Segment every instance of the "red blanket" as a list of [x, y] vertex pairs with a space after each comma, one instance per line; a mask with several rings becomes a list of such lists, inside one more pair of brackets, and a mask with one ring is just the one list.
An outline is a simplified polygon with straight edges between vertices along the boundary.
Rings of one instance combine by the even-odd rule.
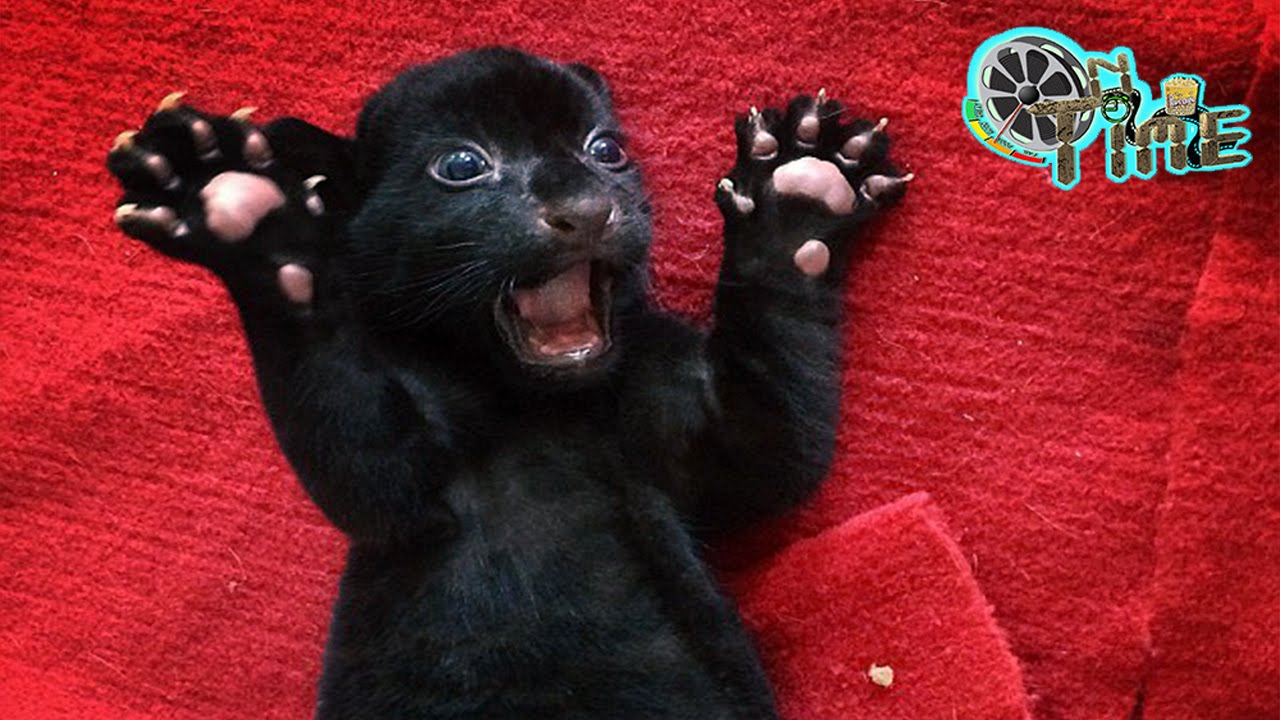
[[[732, 112], [823, 86], [867, 117], [889, 116], [900, 162], [918, 176], [905, 203], [874, 231], [848, 291], [846, 398], [837, 466], [820, 496], [791, 518], [747, 532], [722, 551], [727, 580], [757, 636], [788, 718], [1260, 719], [1280, 715], [1280, 232], [1276, 7], [1266, 0], [1119, 6], [1092, 0], [1043, 10], [1029, 4], [956, 2], [755, 4], [558, 2], [289, 4], [273, 0], [196, 4], [108, 0], [90, 3], [10, 3], [1, 13], [0, 117], [0, 631], [0, 718], [297, 718], [308, 714], [343, 542], [307, 502], [275, 449], [254, 390], [246, 351], [224, 292], [206, 275], [139, 249], [109, 223], [116, 192], [102, 166], [108, 142], [176, 88], [216, 111], [251, 104], [349, 132], [362, 99], [403, 65], [478, 44], [503, 43], [596, 65], [610, 78], [654, 197], [657, 292], [667, 304], [705, 318], [718, 259], [718, 221], [709, 192], [730, 161]], [[1212, 104], [1247, 103], [1253, 163], [1242, 169], [1112, 183], [1105, 178], [1101, 142], [1082, 153], [1080, 186], [1063, 193], [1040, 171], [996, 158], [972, 139], [959, 114], [971, 52], [989, 36], [1019, 24], [1053, 27], [1098, 52], [1128, 46], [1145, 81], [1187, 71], [1204, 77]], [[871, 682], [871, 665], [893, 668], [892, 684]]]

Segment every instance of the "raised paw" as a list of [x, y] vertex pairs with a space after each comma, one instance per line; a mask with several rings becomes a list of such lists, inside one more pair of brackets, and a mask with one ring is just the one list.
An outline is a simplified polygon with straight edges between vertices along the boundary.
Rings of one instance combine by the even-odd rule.
[[[221, 275], [243, 271], [256, 276], [275, 267], [279, 292], [290, 302], [308, 303], [312, 296], [311, 272], [300, 262], [307, 253], [291, 246], [288, 238], [306, 234], [301, 226], [325, 212], [317, 187], [324, 177], [301, 178], [278, 163], [266, 133], [252, 122], [252, 108], [245, 108], [228, 116], [211, 116], [183, 104], [180, 92], [165, 97], [140, 130], [119, 133], [106, 158], [108, 167], [124, 189], [115, 211], [115, 221], [124, 232], [173, 257], [207, 266]], [[258, 231], [270, 216], [278, 216], [293, 232], [270, 235]]]
[[846, 120], [844, 107], [821, 90], [814, 96], [796, 97], [785, 110], [753, 108], [736, 118], [737, 160], [735, 167], [717, 186], [716, 199], [726, 220], [726, 242], [744, 247], [728, 248], [745, 265], [758, 268], [771, 262], [765, 258], [789, 259], [789, 264], [808, 276], [825, 275], [834, 258], [844, 259], [848, 232], [861, 220], [901, 199], [913, 174], [901, 174], [888, 162], [889, 140], [886, 130], [887, 121]]

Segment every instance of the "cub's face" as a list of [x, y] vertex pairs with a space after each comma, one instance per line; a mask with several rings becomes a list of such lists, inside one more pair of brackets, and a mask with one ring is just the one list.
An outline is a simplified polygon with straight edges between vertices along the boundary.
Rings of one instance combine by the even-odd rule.
[[356, 153], [366, 200], [350, 225], [349, 280], [365, 315], [379, 327], [394, 332], [431, 334], [472, 350], [496, 353], [520, 372], [537, 376], [590, 376], [607, 366], [618, 350], [616, 315], [641, 299], [650, 230], [649, 211], [638, 170], [629, 156], [607, 90], [597, 74], [581, 66], [564, 66], [508, 49], [485, 49], [406, 71], [369, 101], [359, 121]]

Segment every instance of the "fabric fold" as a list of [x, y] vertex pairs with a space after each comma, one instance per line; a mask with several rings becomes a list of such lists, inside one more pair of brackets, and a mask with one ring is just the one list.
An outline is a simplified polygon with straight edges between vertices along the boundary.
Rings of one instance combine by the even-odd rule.
[[1272, 718], [1280, 703], [1280, 473], [1280, 339], [1277, 332], [1277, 311], [1280, 306], [1280, 246], [1275, 235], [1280, 199], [1275, 193], [1277, 118], [1277, 44], [1274, 33], [1267, 38], [1247, 104], [1253, 110], [1254, 160], [1273, 181], [1259, 184], [1237, 175], [1227, 187], [1235, 203], [1222, 212], [1182, 339], [1177, 407], [1171, 428], [1170, 483], [1156, 520], [1156, 570], [1152, 588], [1151, 659], [1143, 697], [1143, 716], [1155, 720], [1242, 720]]
[[[961, 551], [927, 493], [917, 493], [858, 516], [817, 536], [796, 542], [756, 568], [734, 576], [727, 582], [736, 592], [744, 618], [754, 634], [779, 697], [784, 717], [797, 720], [960, 718], [991, 720], [1024, 720], [1030, 717], [1020, 670]], [[882, 668], [892, 668], [892, 683], [886, 686], [887, 673]]]

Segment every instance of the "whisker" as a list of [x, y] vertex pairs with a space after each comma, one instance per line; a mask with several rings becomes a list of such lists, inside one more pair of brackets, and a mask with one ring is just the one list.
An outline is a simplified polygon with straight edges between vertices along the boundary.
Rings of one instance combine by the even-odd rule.
[[824, 120], [828, 119], [832, 117], [836, 117], [845, 113], [849, 112], [849, 108], [840, 108], [839, 110], [832, 112], [828, 112], [820, 115], [820, 119]]
[[[412, 319], [412, 324], [420, 324], [434, 319], [447, 310], [460, 304], [477, 299], [480, 291], [491, 286], [495, 273], [487, 260], [477, 259], [463, 264], [431, 273], [394, 288], [395, 293], [411, 293], [411, 297], [406, 297], [401, 305], [390, 313], [392, 319]], [[419, 306], [418, 302], [425, 299], [425, 303]]]
[[465, 281], [452, 286], [445, 292], [437, 294], [418, 312], [415, 323], [420, 324], [436, 319], [439, 315], [460, 304], [476, 300], [477, 293], [488, 285], [488, 277], [481, 273], [471, 274]]
[[480, 242], [468, 241], [461, 242], [445, 245], [435, 246], [431, 249], [434, 251], [444, 251], [472, 247], [476, 247], [480, 245]]
[[432, 292], [438, 287], [445, 285], [461, 276], [474, 272], [488, 263], [484, 260], [477, 259], [418, 277], [396, 287], [396, 291], [423, 289], [427, 292]]

